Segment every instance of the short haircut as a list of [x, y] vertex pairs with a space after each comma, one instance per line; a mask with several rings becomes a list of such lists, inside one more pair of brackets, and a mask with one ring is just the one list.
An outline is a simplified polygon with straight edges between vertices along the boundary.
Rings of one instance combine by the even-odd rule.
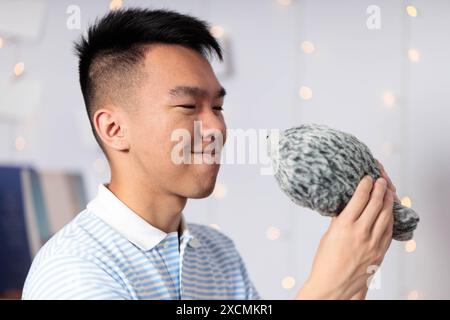
[[154, 44], [177, 44], [195, 50], [206, 58], [215, 53], [219, 59], [223, 60], [221, 47], [209, 30], [209, 25], [203, 21], [191, 16], [167, 10], [155, 10], [136, 8], [131, 8], [111, 11], [88, 28], [86, 36], [82, 36], [80, 40], [75, 43], [75, 51], [79, 59], [79, 80], [88, 116], [95, 139], [106, 154], [105, 150], [93, 124], [93, 116], [100, 103], [113, 100], [132, 101], [133, 95], [133, 90], [145, 74], [141, 68], [148, 46]]

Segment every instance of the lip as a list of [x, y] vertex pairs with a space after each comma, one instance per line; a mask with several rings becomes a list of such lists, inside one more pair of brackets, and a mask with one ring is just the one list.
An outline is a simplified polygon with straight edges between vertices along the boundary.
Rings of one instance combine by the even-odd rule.
[[[191, 154], [203, 154], [208, 155], [210, 154], [209, 153], [197, 152], [191, 152]], [[215, 151], [214, 151], [210, 153], [211, 154], [211, 155], [215, 155]]]

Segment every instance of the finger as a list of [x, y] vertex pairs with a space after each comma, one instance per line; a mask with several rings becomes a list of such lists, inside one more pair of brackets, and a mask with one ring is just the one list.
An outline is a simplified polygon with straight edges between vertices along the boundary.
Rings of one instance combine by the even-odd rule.
[[388, 226], [381, 240], [381, 247], [384, 252], [386, 252], [389, 248], [392, 241], [393, 235], [393, 226], [394, 222], [393, 215], [392, 217], [389, 221]]
[[387, 190], [387, 183], [385, 179], [379, 178], [375, 183], [373, 189], [371, 193], [369, 202], [363, 212], [358, 219], [358, 223], [365, 225], [370, 231], [374, 223], [381, 211], [383, 207], [385, 194]]
[[341, 219], [348, 219], [353, 221], [357, 220], [366, 206], [370, 198], [370, 194], [373, 186], [373, 180], [371, 176], [367, 175], [362, 178], [357, 187], [352, 197], [340, 215]]
[[376, 239], [380, 239], [384, 236], [387, 231], [391, 226], [391, 222], [393, 222], [393, 196], [392, 191], [387, 191], [384, 198], [383, 207], [381, 211], [374, 224], [372, 234]]
[[380, 172], [382, 177], [387, 180], [388, 184], [388, 189], [392, 190], [394, 193], [394, 201], [399, 203], [401, 202], [397, 194], [396, 193], [396, 188], [386, 171], [383, 165], [376, 159], [374, 160], [376, 161], [378, 168], [379, 166]]
[[394, 220], [393, 216], [392, 216], [388, 223], [388, 226], [385, 231], [381, 239], [380, 240], [380, 249], [385, 254], [389, 248], [393, 238], [393, 232]]
[[394, 192], [393, 198], [394, 196], [394, 202], [401, 203], [401, 201], [397, 194]]
[[396, 192], [396, 188], [393, 184], [392, 181], [386, 172], [386, 171], [383, 170], [382, 173], [382, 177], [387, 180], [388, 186], [388, 188], [394, 192]]
[[[387, 180], [388, 184], [388, 188], [391, 189], [395, 188], [395, 187], [392, 182], [385, 169], [381, 162], [376, 159], [375, 160], [380, 171], [382, 177]], [[394, 191], [395, 193], [395, 190]]]
[[388, 189], [392, 191], [393, 193], [394, 201], [399, 203], [401, 202], [396, 192], [396, 188], [385, 171], [382, 171], [382, 177], [386, 179], [388, 182]]
[[379, 160], [375, 158], [376, 159], [374, 159], [377, 165], [377, 166], [381, 171], [383, 168], [383, 166]]

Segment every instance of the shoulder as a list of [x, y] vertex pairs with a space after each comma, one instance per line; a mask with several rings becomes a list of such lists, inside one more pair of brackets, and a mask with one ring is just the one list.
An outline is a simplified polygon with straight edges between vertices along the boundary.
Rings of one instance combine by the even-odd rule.
[[39, 251], [33, 261], [24, 285], [23, 299], [53, 299], [73, 297], [77, 298], [89, 292], [97, 292], [98, 298], [103, 296], [113, 298], [114, 294], [106, 288], [114, 289], [116, 293], [122, 290], [119, 274], [113, 268], [112, 258], [108, 257], [107, 250], [99, 237], [106, 234], [114, 239], [114, 233], [98, 218], [88, 211], [82, 211], [70, 222], [53, 236]]
[[130, 296], [126, 289], [114, 276], [92, 261], [79, 256], [59, 253], [55, 254], [41, 262], [40, 265], [28, 274], [23, 290], [22, 299], [43, 299], [47, 300], [62, 299], [125, 299]]
[[90, 211], [84, 210], [78, 214], [75, 218], [66, 225], [48, 240], [42, 248], [40, 249], [33, 262], [35, 265], [54, 255], [87, 255], [94, 251], [99, 243], [99, 239], [106, 233], [110, 236], [114, 233], [112, 229]]

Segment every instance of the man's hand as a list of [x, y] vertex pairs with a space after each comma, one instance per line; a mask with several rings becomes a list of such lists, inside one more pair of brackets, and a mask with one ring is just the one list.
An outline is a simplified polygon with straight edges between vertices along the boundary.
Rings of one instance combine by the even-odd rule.
[[[393, 184], [390, 178], [386, 172], [383, 165], [376, 159], [375, 160], [383, 178], [387, 180], [388, 184], [388, 189], [389, 189], [393, 192], [394, 196], [394, 201], [400, 203], [401, 203], [401, 201], [398, 196], [396, 192], [396, 188]], [[366, 298], [367, 290], [368, 292], [368, 287], [366, 286], [357, 293], [350, 299], [353, 300], [363, 300]]]
[[370, 266], [379, 266], [392, 240], [393, 222], [393, 203], [395, 194], [389, 186], [386, 178], [380, 178], [374, 183], [370, 176], [365, 176], [359, 184], [353, 196], [343, 211], [337, 217], [333, 217], [330, 226], [320, 242], [313, 265], [311, 273], [303, 288], [298, 292], [297, 299], [350, 299], [367, 288], [367, 281], [371, 274], [368, 270]]
[[390, 189], [394, 194], [394, 201], [398, 203], [401, 203], [401, 201], [396, 193], [396, 188], [394, 184], [392, 182], [390, 178], [386, 172], [383, 165], [376, 159], [375, 160], [383, 178], [388, 181], [388, 189]]

